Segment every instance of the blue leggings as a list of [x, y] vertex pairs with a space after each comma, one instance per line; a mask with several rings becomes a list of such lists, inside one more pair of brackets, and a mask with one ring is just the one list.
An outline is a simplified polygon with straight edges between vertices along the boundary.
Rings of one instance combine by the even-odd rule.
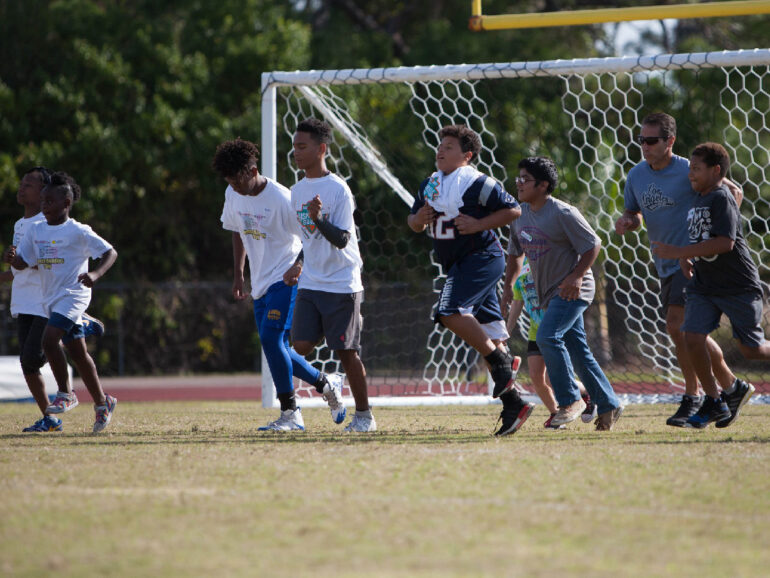
[[278, 394], [289, 393], [293, 391], [292, 375], [314, 386], [321, 373], [315, 368], [303, 357], [298, 354], [289, 344], [289, 330], [266, 324], [259, 328], [259, 333], [264, 353]]

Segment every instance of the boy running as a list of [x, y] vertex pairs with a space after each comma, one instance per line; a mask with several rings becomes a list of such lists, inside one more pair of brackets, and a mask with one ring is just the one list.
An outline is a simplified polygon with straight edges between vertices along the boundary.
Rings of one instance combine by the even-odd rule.
[[478, 157], [481, 147], [479, 135], [463, 124], [443, 127], [439, 133], [440, 143], [436, 153], [436, 171], [422, 183], [407, 221], [412, 230], [419, 233], [426, 230], [433, 239], [434, 250], [447, 278], [440, 294], [435, 319], [475, 349], [488, 363], [494, 383], [493, 397], [501, 399], [503, 407], [500, 417], [503, 425], [494, 435], [503, 436], [515, 433], [529, 417], [534, 406], [523, 401], [513, 385], [521, 358], [509, 356], [504, 344], [508, 337], [497, 296], [497, 285], [505, 270], [504, 252], [493, 229], [507, 225], [521, 214], [518, 204], [497, 181], [475, 169], [470, 163]]
[[327, 376], [313, 367], [288, 344], [297, 289], [283, 282], [283, 274], [294, 262], [301, 249], [301, 243], [294, 231], [294, 217], [290, 200], [290, 191], [275, 181], [260, 174], [257, 169], [259, 150], [255, 144], [245, 140], [237, 139], [219, 144], [213, 160], [213, 167], [228, 183], [221, 220], [224, 228], [232, 232], [234, 275], [232, 292], [236, 301], [248, 298], [244, 286], [244, 271], [247, 256], [251, 275], [251, 292], [255, 319], [261, 343], [276, 389], [282, 412], [278, 419], [259, 429], [277, 431], [304, 430], [304, 421], [296, 401], [292, 379], [293, 375], [313, 385], [329, 404], [333, 421], [340, 425], [347, 414], [341, 398], [342, 375]]
[[732, 424], [755, 390], [754, 386], [737, 378], [721, 394], [712, 367], [707, 336], [718, 327], [722, 313], [729, 317], [740, 352], [748, 359], [770, 359], [770, 345], [765, 339], [761, 324], [763, 306], [762, 291], [757, 268], [752, 259], [744, 238], [737, 202], [724, 181], [729, 167], [729, 155], [722, 145], [715, 143], [702, 143], [692, 151], [689, 168], [689, 178], [693, 188], [698, 194], [688, 214], [689, 245], [679, 246], [653, 242], [653, 253], [660, 258], [678, 259], [685, 277], [689, 279], [684, 321], [682, 327], [688, 352], [706, 397], [699, 410], [687, 420], [687, 427], [702, 429], [714, 421], [719, 429]]

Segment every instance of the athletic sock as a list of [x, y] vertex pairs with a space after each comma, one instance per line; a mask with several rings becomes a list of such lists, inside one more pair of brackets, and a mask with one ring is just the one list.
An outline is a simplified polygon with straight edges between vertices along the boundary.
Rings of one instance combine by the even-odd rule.
[[281, 393], [277, 394], [277, 398], [279, 399], [282, 412], [289, 410], [296, 411], [296, 400], [295, 395], [293, 391], [286, 393]]
[[488, 355], [484, 357], [491, 367], [494, 367], [501, 364], [505, 363], [507, 356], [499, 348], [495, 347], [494, 351]]
[[735, 392], [737, 388], [738, 384], [738, 379], [736, 378], [733, 382], [729, 388], [723, 389], [724, 392], [729, 395]]
[[328, 382], [326, 374], [321, 372], [318, 378], [314, 384], [313, 384], [316, 390], [319, 394], [323, 394], [324, 387]]

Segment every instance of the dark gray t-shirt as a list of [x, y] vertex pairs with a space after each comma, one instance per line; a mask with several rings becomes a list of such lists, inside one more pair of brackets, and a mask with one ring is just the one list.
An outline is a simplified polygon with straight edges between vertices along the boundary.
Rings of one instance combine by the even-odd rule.
[[[525, 253], [529, 261], [538, 297], [542, 308], [546, 308], [551, 298], [559, 292], [558, 286], [575, 268], [582, 254], [593, 249], [601, 241], [582, 215], [576, 208], [560, 200], [549, 197], [544, 206], [538, 211], [533, 211], [528, 203], [521, 203], [522, 215], [511, 224], [511, 239], [509, 243], [509, 254], [516, 256]], [[595, 293], [595, 282], [590, 268], [583, 278], [580, 294], [580, 299], [591, 303]]]
[[689, 240], [692, 244], [720, 236], [728, 237], [734, 241], [733, 249], [726, 253], [693, 259], [695, 272], [688, 286], [689, 291], [709, 295], [733, 295], [749, 292], [761, 292], [758, 270], [751, 257], [742, 232], [742, 224], [737, 204], [733, 196], [725, 185], [720, 185], [706, 195], [699, 195], [695, 200], [687, 218]]

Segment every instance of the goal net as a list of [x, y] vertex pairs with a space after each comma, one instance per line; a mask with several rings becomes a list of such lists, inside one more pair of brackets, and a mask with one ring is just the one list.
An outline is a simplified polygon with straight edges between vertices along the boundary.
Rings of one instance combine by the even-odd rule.
[[[302, 177], [291, 159], [291, 140], [298, 121], [311, 116], [325, 120], [335, 129], [327, 165], [347, 180], [356, 199], [358, 229], [364, 265], [364, 287], [362, 355], [374, 404], [445, 403], [489, 403], [488, 375], [477, 353], [448, 331], [432, 322], [432, 308], [444, 279], [426, 234], [414, 234], [405, 223], [420, 182], [434, 170], [434, 153], [442, 125], [464, 123], [480, 134], [484, 146], [476, 165], [516, 195], [511, 178], [521, 157], [536, 155], [552, 156], [560, 170], [560, 186], [553, 194], [579, 207], [602, 239], [603, 250], [594, 267], [598, 295], [584, 316], [590, 345], [617, 392], [628, 402], [672, 401], [683, 392], [683, 382], [661, 312], [660, 289], [644, 228], [620, 238], [614, 231], [614, 222], [623, 210], [623, 188], [628, 171], [643, 158], [634, 138], [646, 113], [665, 110], [677, 119], [679, 130], [674, 152], [687, 158], [694, 145], [707, 140], [723, 143], [731, 154], [731, 179], [744, 187], [744, 231], [767, 290], [770, 193], [770, 49], [742, 51], [556, 61], [264, 73], [262, 77], [262, 172], [290, 186]], [[770, 393], [770, 367], [761, 363], [746, 364], [735, 348], [728, 322], [714, 334], [734, 371], [751, 379], [761, 393]], [[335, 357], [323, 345], [314, 351], [313, 363], [325, 372], [342, 371]], [[523, 317], [508, 346], [525, 358], [527, 317]], [[273, 405], [272, 387], [264, 387], [263, 403]], [[519, 373], [521, 386], [528, 388], [526, 367]], [[508, 240], [508, 228], [498, 232], [504, 247]], [[311, 395], [302, 383], [298, 395]]]

